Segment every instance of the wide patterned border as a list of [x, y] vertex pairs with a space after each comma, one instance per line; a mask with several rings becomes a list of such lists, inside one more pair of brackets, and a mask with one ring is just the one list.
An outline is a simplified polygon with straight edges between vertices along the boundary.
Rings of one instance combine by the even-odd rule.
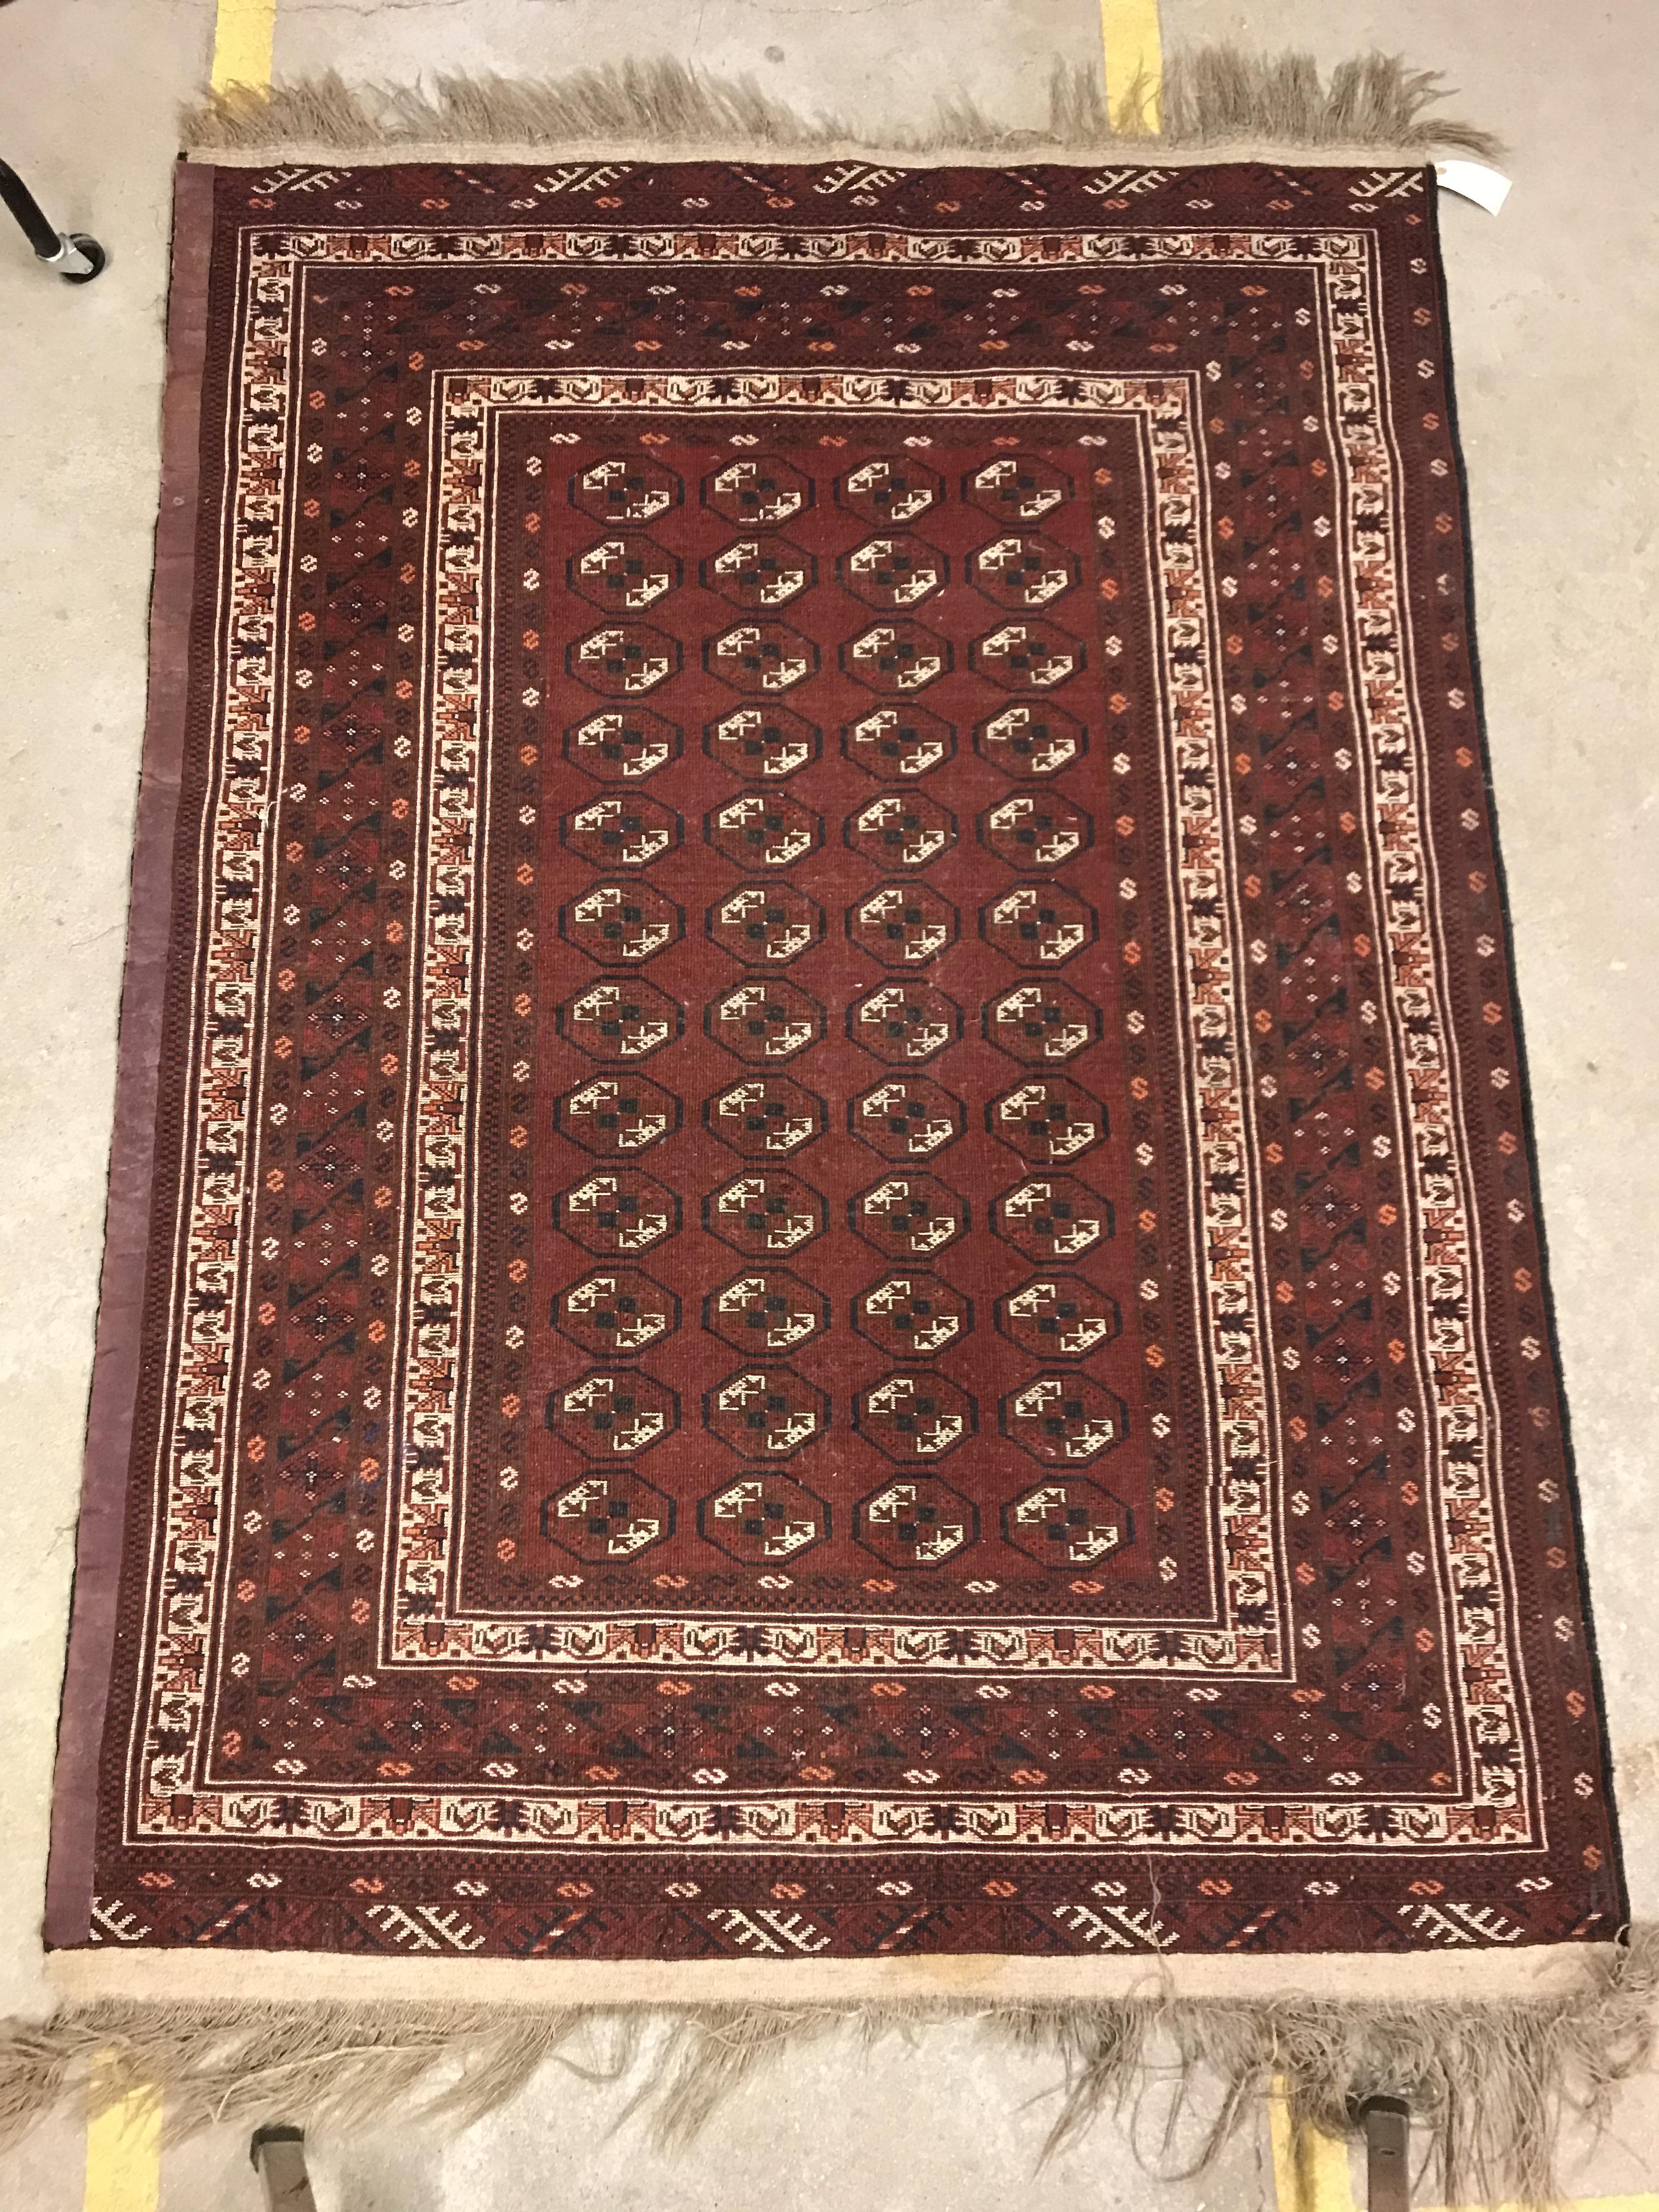
[[[1481, 1333], [1481, 1267], [1468, 1200], [1469, 1164], [1436, 920], [1435, 866], [1424, 811], [1425, 754], [1408, 681], [1410, 620], [1401, 568], [1400, 463], [1389, 440], [1386, 366], [1375, 335], [1375, 242], [1347, 232], [957, 234], [661, 233], [325, 233], [259, 234], [244, 271], [246, 308], [235, 439], [221, 763], [204, 882], [213, 886], [191, 1030], [202, 1040], [171, 1353], [174, 1412], [161, 1444], [166, 1559], [189, 1577], [150, 1576], [155, 1698], [144, 1702], [173, 1741], [148, 1753], [131, 1826], [137, 1834], [181, 1836], [174, 1801], [195, 1783], [212, 1646], [215, 1539], [232, 1473], [233, 1351], [240, 1298], [233, 1239], [258, 1171], [251, 1042], [266, 948], [261, 939], [267, 811], [277, 773], [282, 528], [291, 428], [291, 309], [301, 264], [520, 260], [946, 260], [996, 265], [1030, 261], [1293, 262], [1317, 273], [1321, 339], [1340, 448], [1344, 571], [1382, 947], [1389, 979], [1385, 1012], [1397, 1091], [1413, 1115], [1396, 1139], [1414, 1187], [1410, 1223], [1418, 1238], [1413, 1359], [1421, 1418], [1432, 1447], [1456, 1641], [1457, 1732], [1466, 1759], [1464, 1802], [1396, 1802], [1381, 1833], [1362, 1800], [1310, 1801], [1276, 1814], [1240, 1801], [1158, 1806], [1116, 1799], [1057, 1806], [1003, 1800], [961, 1808], [961, 1825], [941, 1833], [924, 1802], [826, 1803], [744, 1800], [717, 1830], [691, 1799], [611, 1806], [550, 1792], [529, 1802], [529, 1828], [501, 1838], [665, 1848], [1004, 1844], [1030, 1838], [1046, 1847], [1159, 1844], [1486, 1849], [1540, 1840], [1542, 1822], [1528, 1803], [1507, 1552], [1496, 1494], [1499, 1417]], [[276, 1832], [325, 1840], [489, 1843], [491, 1800], [467, 1791], [393, 1801], [374, 1792], [236, 1790], [195, 1796], [182, 1833], [250, 1839]], [[1201, 1066], [1248, 1058], [1248, 1035], [1229, 1040], [1230, 1011], [1220, 998], [1197, 1010]], [[465, 868], [456, 826], [439, 813], [433, 824], [434, 865]], [[871, 376], [872, 398], [902, 405], [918, 380]], [[801, 372], [799, 404], [824, 404], [825, 376]], [[428, 947], [434, 974], [455, 976], [453, 945]], [[1053, 389], [1066, 400], [1079, 380], [1056, 371]]]

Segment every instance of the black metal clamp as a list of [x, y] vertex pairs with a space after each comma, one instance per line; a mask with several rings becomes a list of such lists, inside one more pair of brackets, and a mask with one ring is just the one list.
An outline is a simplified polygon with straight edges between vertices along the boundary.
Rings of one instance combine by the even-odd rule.
[[6, 163], [0, 161], [0, 197], [24, 233], [38, 258], [70, 283], [82, 284], [91, 282], [106, 266], [106, 253], [97, 240], [87, 234], [64, 233], [56, 229], [17, 173]]
[[305, 2157], [304, 2130], [291, 2124], [264, 2125], [253, 2131], [249, 2155], [263, 2185], [268, 2212], [317, 2212]]
[[1408, 2159], [1410, 2114], [1405, 2100], [1389, 2095], [1375, 2095], [1364, 2100], [1356, 2114], [1364, 2130], [1367, 2155], [1368, 2212], [1410, 2212], [1411, 2191]]

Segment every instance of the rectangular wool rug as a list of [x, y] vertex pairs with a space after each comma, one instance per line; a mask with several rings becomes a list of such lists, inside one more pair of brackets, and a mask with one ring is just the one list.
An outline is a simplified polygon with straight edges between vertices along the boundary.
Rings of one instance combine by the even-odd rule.
[[1478, 697], [1432, 169], [1106, 165], [903, 168], [856, 161], [180, 167], [154, 654], [107, 1258], [46, 1929], [71, 1997], [398, 1994], [852, 2003], [886, 1998], [1508, 1995], [1582, 1986], [1625, 1920], [1549, 1310]]

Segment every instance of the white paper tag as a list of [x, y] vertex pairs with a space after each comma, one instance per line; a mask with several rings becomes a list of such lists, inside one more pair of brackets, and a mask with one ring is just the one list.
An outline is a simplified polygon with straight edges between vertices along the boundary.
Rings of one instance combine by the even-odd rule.
[[1510, 191], [1512, 180], [1494, 167], [1473, 161], [1452, 160], [1435, 164], [1439, 185], [1470, 200], [1495, 216], [1499, 213]]

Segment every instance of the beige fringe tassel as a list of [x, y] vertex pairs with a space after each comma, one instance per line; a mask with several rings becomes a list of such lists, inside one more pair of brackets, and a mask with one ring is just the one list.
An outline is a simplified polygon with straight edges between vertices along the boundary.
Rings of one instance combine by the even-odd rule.
[[1164, 2167], [1178, 2138], [1198, 2144], [1180, 2171], [1201, 2171], [1238, 2130], [1273, 2083], [1284, 2082], [1293, 2124], [1337, 2136], [1352, 2131], [1357, 2106], [1376, 2094], [1402, 2097], [1435, 2142], [1445, 2201], [1543, 2204], [1554, 2200], [1554, 2154], [1565, 2118], [1602, 2124], [1618, 2085], [1652, 2060], [1659, 1940], [1647, 1934], [1587, 1969], [1583, 1989], [1567, 1996], [1486, 2002], [1345, 2003], [1297, 1996], [1255, 2002], [1146, 1997], [1049, 2006], [700, 2007], [641, 2013], [588, 2008], [100, 2003], [0, 2027], [0, 2142], [14, 2137], [73, 2090], [109, 2105], [143, 2085], [161, 2090], [167, 2127], [180, 2136], [220, 2123], [247, 2128], [274, 2120], [372, 2128], [403, 2102], [428, 2118], [463, 2126], [513, 2099], [550, 2060], [596, 2081], [641, 2080], [627, 2111], [647, 2112], [659, 2142], [688, 2142], [726, 2096], [793, 2047], [852, 2028], [868, 2039], [967, 2016], [1024, 2051], [1054, 2055], [1062, 2064], [1049, 2152], [1073, 2141], [1102, 2112], [1137, 2109], [1148, 2092], [1164, 2094]]
[[1352, 150], [1377, 157], [1423, 159], [1437, 149], [1492, 156], [1499, 148], [1492, 134], [1430, 112], [1445, 96], [1437, 75], [1377, 52], [1337, 65], [1325, 82], [1308, 53], [1262, 56], [1218, 45], [1172, 56], [1158, 83], [1161, 128], [1148, 129], [1151, 81], [1139, 79], [1110, 112], [1097, 67], [1055, 62], [1046, 129], [1021, 129], [992, 118], [963, 94], [939, 100], [930, 126], [878, 136], [842, 116], [804, 113], [761, 89], [750, 77], [724, 77], [669, 58], [586, 68], [554, 78], [437, 76], [427, 85], [349, 86], [335, 73], [265, 87], [235, 85], [211, 93], [182, 116], [183, 143], [194, 150], [246, 153], [296, 146], [353, 152], [453, 145], [617, 152], [643, 144], [659, 155], [802, 154], [849, 149], [923, 155], [1052, 152], [1070, 156], [1129, 152], [1138, 159], [1249, 143], [1303, 151]]

